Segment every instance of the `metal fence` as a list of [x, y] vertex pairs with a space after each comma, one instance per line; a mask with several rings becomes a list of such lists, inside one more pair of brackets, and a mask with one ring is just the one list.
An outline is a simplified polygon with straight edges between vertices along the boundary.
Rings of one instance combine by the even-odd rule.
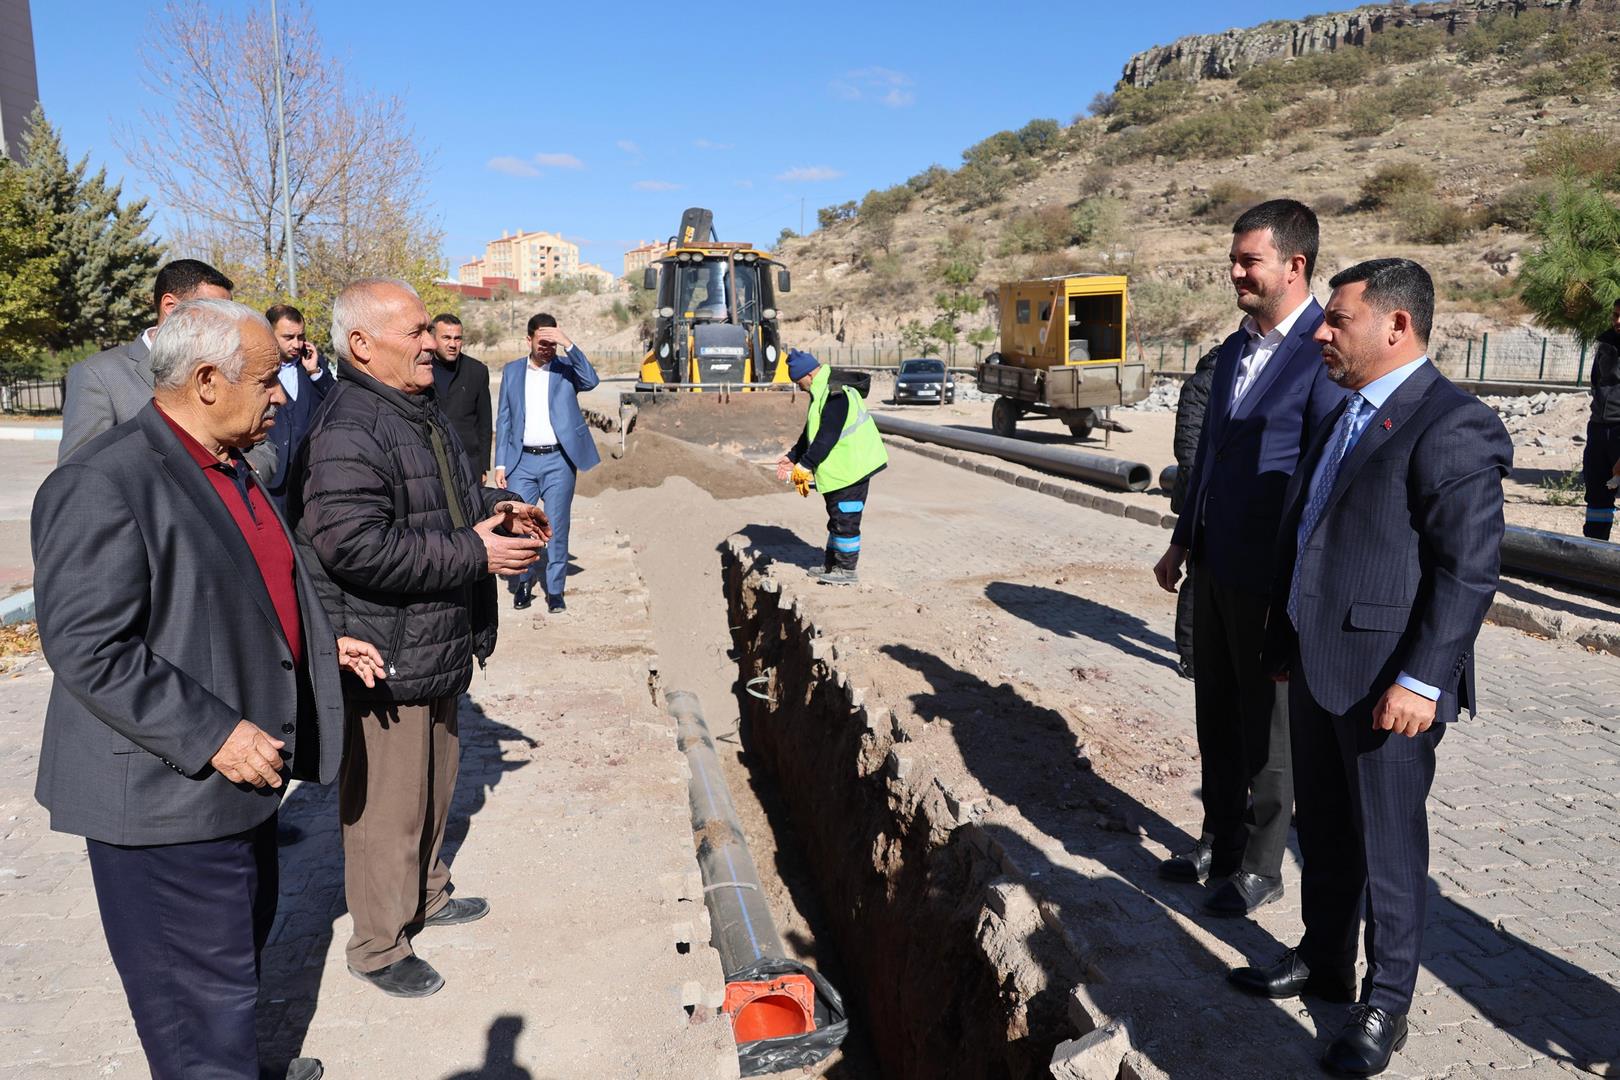
[[[1572, 336], [1549, 335], [1522, 328], [1503, 331], [1483, 332], [1477, 337], [1435, 335], [1429, 357], [1444, 374], [1454, 379], [1486, 381], [1541, 382], [1560, 384], [1582, 384], [1589, 375], [1591, 351]], [[1195, 368], [1201, 355], [1221, 342], [1218, 337], [1202, 341], [1153, 341], [1143, 343], [1142, 351], [1151, 369], [1189, 371]]]
[[65, 397], [65, 380], [20, 379], [0, 383], [0, 412], [9, 413], [38, 414], [61, 413]]

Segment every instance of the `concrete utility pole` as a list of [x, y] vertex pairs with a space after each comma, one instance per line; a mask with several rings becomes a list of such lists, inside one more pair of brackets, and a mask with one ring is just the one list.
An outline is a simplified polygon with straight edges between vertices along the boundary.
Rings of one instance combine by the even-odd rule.
[[284, 118], [283, 63], [276, 0], [269, 0], [274, 62], [276, 115], [279, 141], [278, 151], [281, 180], [287, 282], [289, 297], [296, 300], [298, 296], [295, 257], [295, 239], [290, 204], [290, 172], [288, 163], [286, 131]]
[[22, 161], [21, 140], [31, 114], [38, 101], [35, 51], [28, 0], [0, 0], [0, 157], [8, 156], [18, 161]]

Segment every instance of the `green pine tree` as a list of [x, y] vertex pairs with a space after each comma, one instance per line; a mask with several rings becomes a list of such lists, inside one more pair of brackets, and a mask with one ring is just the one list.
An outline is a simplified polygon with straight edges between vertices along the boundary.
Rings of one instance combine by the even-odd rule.
[[1594, 182], [1565, 175], [1555, 193], [1536, 216], [1532, 229], [1538, 243], [1534, 251], [1525, 257], [1518, 279], [1522, 299], [1539, 325], [1552, 329], [1571, 331], [1587, 344], [1609, 328], [1613, 304], [1620, 299], [1620, 211]]
[[43, 347], [59, 327], [52, 304], [61, 259], [51, 246], [48, 228], [33, 215], [27, 199], [27, 184], [21, 168], [0, 157], [0, 380], [36, 374]]
[[46, 118], [42, 108], [36, 107], [22, 140], [25, 196], [29, 214], [48, 230], [51, 249], [58, 253], [55, 288], [55, 328], [45, 344], [60, 351], [87, 342], [104, 347], [133, 337], [152, 321], [150, 286], [163, 253], [148, 231], [151, 221], [144, 198], [123, 205], [121, 185], [109, 181], [105, 169], [88, 176], [88, 157], [70, 165], [58, 132]]

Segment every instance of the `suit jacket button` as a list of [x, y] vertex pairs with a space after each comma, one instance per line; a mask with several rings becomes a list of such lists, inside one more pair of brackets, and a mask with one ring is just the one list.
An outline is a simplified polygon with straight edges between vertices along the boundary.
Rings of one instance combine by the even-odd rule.
[[292, 661], [284, 658], [281, 662], [281, 666], [286, 670], [290, 670], [294, 667]]
[[283, 734], [293, 734], [295, 730], [295, 725], [289, 722], [283, 724], [281, 729]]

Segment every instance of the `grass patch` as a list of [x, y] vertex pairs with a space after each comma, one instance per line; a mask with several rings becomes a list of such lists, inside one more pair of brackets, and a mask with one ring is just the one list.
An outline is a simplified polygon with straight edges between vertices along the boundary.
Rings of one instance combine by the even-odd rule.
[[1432, 195], [1434, 181], [1428, 172], [1416, 163], [1404, 162], [1381, 166], [1361, 184], [1359, 191], [1359, 206], [1364, 209], [1372, 210], [1390, 207], [1395, 201], [1415, 195]]

